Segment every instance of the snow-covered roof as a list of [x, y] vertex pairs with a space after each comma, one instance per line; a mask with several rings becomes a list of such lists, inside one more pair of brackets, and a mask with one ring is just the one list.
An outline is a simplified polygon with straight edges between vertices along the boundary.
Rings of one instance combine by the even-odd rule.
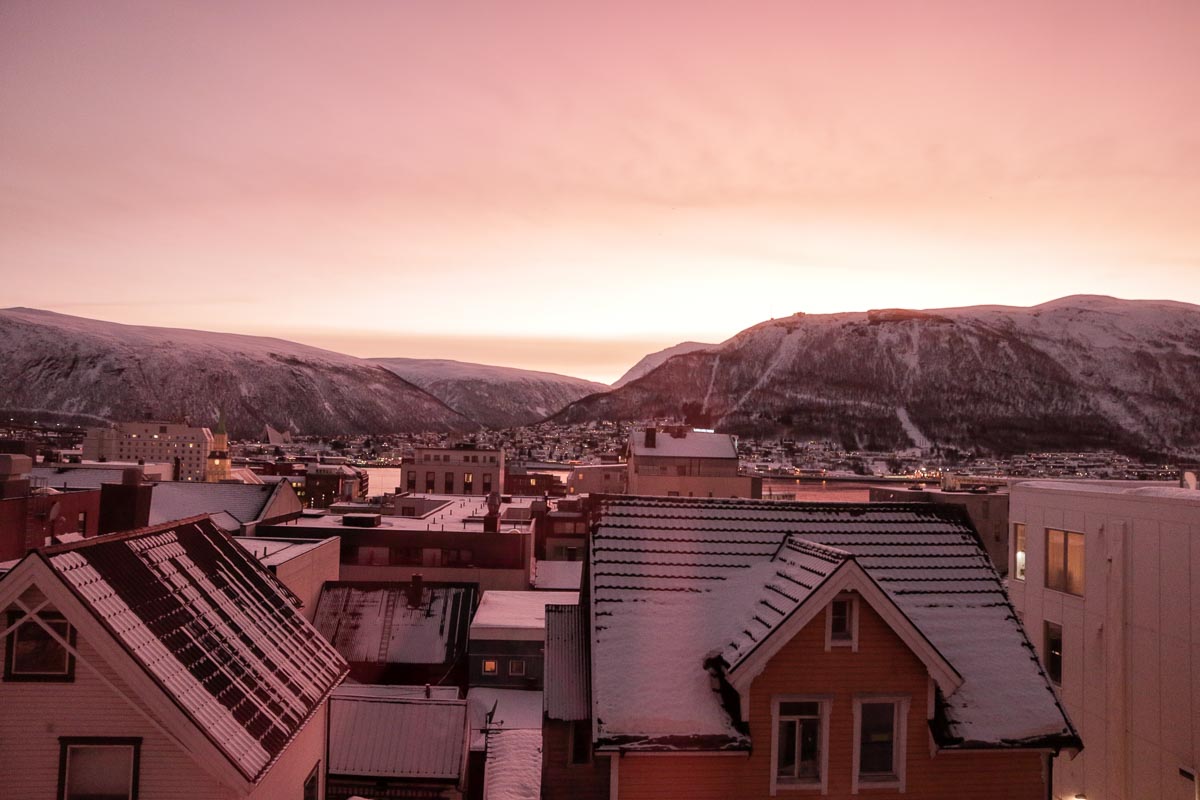
[[358, 696], [338, 692], [329, 702], [328, 772], [333, 775], [456, 781], [460, 779], [466, 751], [467, 720], [467, 701], [396, 697]]
[[1128, 482], [1054, 481], [1022, 481], [1013, 485], [1013, 491], [1022, 490], [1033, 490], [1072, 493], [1117, 495], [1132, 498], [1146, 498], [1175, 501], [1181, 503], [1200, 504], [1200, 491], [1173, 485], [1165, 485], [1161, 483]]
[[[735, 667], [842, 557], [851, 557], [961, 677], [961, 684], [944, 702], [943, 746], [1017, 746], [1054, 740], [1073, 741], [1074, 733], [1038, 664], [995, 571], [962, 510], [952, 506], [913, 504], [818, 504], [728, 500], [630, 497], [606, 499], [592, 543], [593, 651], [593, 708], [600, 744], [710, 748], [745, 747], [748, 743], [724, 707], [705, 663], [716, 656]], [[774, 611], [759, 613], [770, 594], [781, 598]]]
[[33, 468], [29, 474], [34, 478], [43, 479], [47, 487], [57, 489], [99, 489], [103, 483], [122, 483], [122, 471], [105, 468], [60, 468], [43, 466]]
[[286, 591], [249, 553], [216, 528], [207, 518], [201, 517], [126, 533], [93, 538], [43, 551], [46, 562], [111, 634], [229, 759], [247, 779], [257, 782], [344, 676], [348, 665], [294, 607]]
[[646, 430], [635, 430], [630, 435], [630, 447], [632, 455], [641, 457], [648, 456], [671, 457], [737, 459], [738, 455], [733, 437], [728, 434], [682, 429], [677, 435], [663, 429], [656, 432], [656, 446], [646, 447]]
[[350, 697], [396, 699], [400, 698], [417, 699], [423, 698], [439, 700], [453, 700], [460, 699], [458, 686], [406, 685], [384, 685], [359, 683], [349, 678], [333, 692], [336, 697]]
[[485, 591], [470, 627], [470, 635], [473, 640], [544, 640], [546, 621], [545, 607], [550, 604], [578, 604], [580, 592], [518, 591]]
[[579, 591], [581, 584], [583, 562], [540, 560], [536, 562], [533, 584], [534, 588], [540, 590], [560, 590]]
[[541, 796], [542, 749], [542, 732], [540, 728], [534, 730], [513, 730], [491, 731], [488, 735], [483, 794], [484, 800], [538, 800]]
[[417, 665], [439, 665], [452, 663], [467, 651], [466, 634], [476, 595], [475, 584], [442, 584], [427, 582], [422, 583], [419, 607], [410, 607], [408, 596], [411, 583], [374, 583], [326, 582], [319, 597], [313, 623], [347, 661], [354, 663]]
[[586, 648], [587, 626], [586, 609], [577, 604], [546, 606], [546, 636], [544, 662], [544, 700], [545, 712], [550, 718], [560, 720], [584, 720], [590, 717], [590, 673]]
[[240, 523], [244, 524], [261, 520], [266, 513], [271, 499], [283, 484], [237, 484], [184, 482], [172, 481], [155, 484], [151, 495], [150, 524], [158, 524], [201, 514], [215, 514], [226, 512]]
[[330, 539], [291, 539], [260, 537], [251, 537], [233, 536], [234, 540], [245, 548], [261, 562], [264, 566], [271, 567], [286, 563], [326, 544]]

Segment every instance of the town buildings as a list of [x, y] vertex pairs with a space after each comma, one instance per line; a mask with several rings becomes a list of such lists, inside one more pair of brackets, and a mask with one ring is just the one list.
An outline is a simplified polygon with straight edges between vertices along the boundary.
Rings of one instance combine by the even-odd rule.
[[761, 498], [761, 479], [739, 474], [739, 460], [735, 441], [731, 435], [695, 430], [687, 426], [669, 426], [661, 429], [652, 426], [631, 432], [628, 447], [626, 488], [630, 494], [692, 497]]
[[[160, 462], [172, 465], [174, 479], [185, 481], [205, 481], [208, 475], [209, 455], [214, 452], [214, 435], [209, 428], [167, 422], [149, 421], [145, 422], [121, 422], [112, 427], [88, 429], [83, 442], [83, 456], [85, 460], [101, 461]], [[217, 457], [215, 467], [228, 466], [228, 460]]]
[[470, 444], [462, 444], [452, 447], [415, 447], [412, 463], [403, 464], [405, 485], [401, 490], [413, 493], [436, 493], [450, 495], [487, 495], [505, 486], [505, 452], [501, 449], [478, 448]]
[[1058, 757], [1054, 767], [1054, 796], [1095, 800], [1145, 798], [1195, 800], [1200, 768], [1200, 686], [1195, 677], [1200, 667], [1200, 490], [1110, 482], [1026, 482], [1014, 484], [1011, 497], [1012, 553], [1008, 585], [1012, 600], [1039, 652], [1057, 692], [1088, 745], [1076, 758]]
[[98, 529], [101, 505], [101, 493], [99, 488], [52, 489], [32, 475], [32, 459], [25, 455], [0, 454], [0, 562], [21, 558], [28, 550], [67, 538], [95, 535]]
[[0, 601], [4, 673], [0, 685], [0, 787], [6, 797], [215, 799], [296, 797], [321, 799], [325, 780], [326, 700], [345, 675], [348, 666], [295, 608], [296, 599], [245, 550], [203, 516], [29, 553], [0, 580]]
[[1009, 554], [1009, 500], [1008, 487], [995, 484], [975, 484], [971, 480], [947, 476], [939, 487], [913, 489], [872, 486], [869, 490], [870, 502], [921, 502], [961, 506], [966, 511], [994, 566], [1002, 576], [1008, 574]]
[[924, 798], [1045, 798], [1051, 756], [1083, 745], [1054, 694], [989, 560], [959, 509], [930, 505], [769, 503], [740, 500], [628, 497], [603, 500], [590, 552], [591, 727], [594, 756], [608, 760], [610, 797], [750, 798], [809, 794], [842, 798], [899, 794]]

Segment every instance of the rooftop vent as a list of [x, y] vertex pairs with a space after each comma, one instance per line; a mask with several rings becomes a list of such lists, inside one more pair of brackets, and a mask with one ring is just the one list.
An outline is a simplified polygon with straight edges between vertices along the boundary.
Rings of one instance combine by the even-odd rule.
[[377, 513], [354, 513], [343, 515], [342, 522], [343, 526], [350, 527], [367, 528], [380, 527], [382, 522], [382, 515]]

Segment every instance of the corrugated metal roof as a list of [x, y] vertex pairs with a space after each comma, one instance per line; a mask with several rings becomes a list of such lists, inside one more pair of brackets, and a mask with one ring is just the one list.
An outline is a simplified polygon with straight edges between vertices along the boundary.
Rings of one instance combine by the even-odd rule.
[[261, 519], [272, 496], [282, 485], [204, 483], [171, 481], [153, 484], [149, 523], [153, 525], [203, 514], [214, 514], [225, 512], [243, 524]]
[[[819, 504], [707, 499], [629, 497], [606, 499], [590, 549], [595, 628], [593, 635], [594, 711], [600, 722], [600, 738], [644, 737], [655, 732], [637, 721], [662, 729], [672, 721], [705, 727], [691, 734], [737, 738], [726, 714], [684, 712], [700, 704], [720, 703], [701, 670], [706, 653], [691, 653], [688, 642], [708, 642], [721, 626], [688, 617], [714, 611], [704, 599], [750, 576], [752, 583], [762, 577], [759, 571], [790, 543], [803, 541], [847, 551], [964, 678], [962, 686], [944, 702], [948, 740], [971, 745], [1013, 745], [1074, 736], [981, 544], [961, 510], [937, 504]], [[672, 706], [654, 699], [664, 693], [685, 691], [688, 686], [696, 693]], [[662, 662], [669, 658], [687, 659], [676, 674]], [[646, 653], [646, 670], [634, 663], [643, 648]]]
[[328, 773], [335, 775], [456, 781], [460, 778], [466, 751], [467, 719], [467, 700], [447, 700], [369, 697], [348, 697], [338, 694], [329, 703], [329, 752]]
[[248, 779], [256, 782], [345, 674], [348, 666], [295, 608], [276, 580], [249, 554], [204, 517], [123, 534], [101, 537], [44, 551], [50, 565], [141, 666], [148, 672]]
[[545, 711], [550, 718], [561, 720], [584, 720], [590, 718], [590, 673], [586, 650], [587, 624], [586, 609], [579, 605], [551, 605], [546, 607], [546, 630], [544, 688]]

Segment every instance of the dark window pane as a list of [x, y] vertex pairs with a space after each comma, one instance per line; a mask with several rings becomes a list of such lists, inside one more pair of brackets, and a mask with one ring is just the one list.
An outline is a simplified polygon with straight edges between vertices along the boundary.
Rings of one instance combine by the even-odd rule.
[[835, 640], [851, 640], [851, 623], [852, 603], [848, 600], [835, 600], [831, 605], [831, 638]]
[[[35, 622], [26, 622], [17, 629], [13, 649], [12, 673], [17, 674], [66, 675], [69, 670], [69, 652], [43, 628]], [[68, 638], [69, 626], [64, 620], [46, 622], [64, 639]]]
[[125, 800], [132, 795], [133, 748], [125, 746], [73, 746], [68, 747], [65, 780], [65, 796], [67, 800]]
[[800, 751], [798, 769], [798, 777], [815, 780], [820, 778], [820, 759], [819, 754], [820, 732], [820, 724], [818, 719], [804, 719], [800, 725]]
[[785, 720], [780, 722], [778, 734], [778, 765], [777, 774], [782, 777], [795, 777], [798, 723], [792, 720]]
[[891, 703], [863, 703], [861, 707], [860, 768], [861, 775], [884, 775], [893, 774], [893, 768], [895, 706]]
[[1063, 647], [1061, 626], [1050, 622], [1046, 622], [1044, 635], [1045, 639], [1045, 664], [1048, 676], [1055, 684], [1061, 684], [1062, 668], [1062, 653]]
[[815, 717], [819, 715], [819, 704], [816, 702], [784, 702], [780, 704], [780, 717], [796, 716]]

